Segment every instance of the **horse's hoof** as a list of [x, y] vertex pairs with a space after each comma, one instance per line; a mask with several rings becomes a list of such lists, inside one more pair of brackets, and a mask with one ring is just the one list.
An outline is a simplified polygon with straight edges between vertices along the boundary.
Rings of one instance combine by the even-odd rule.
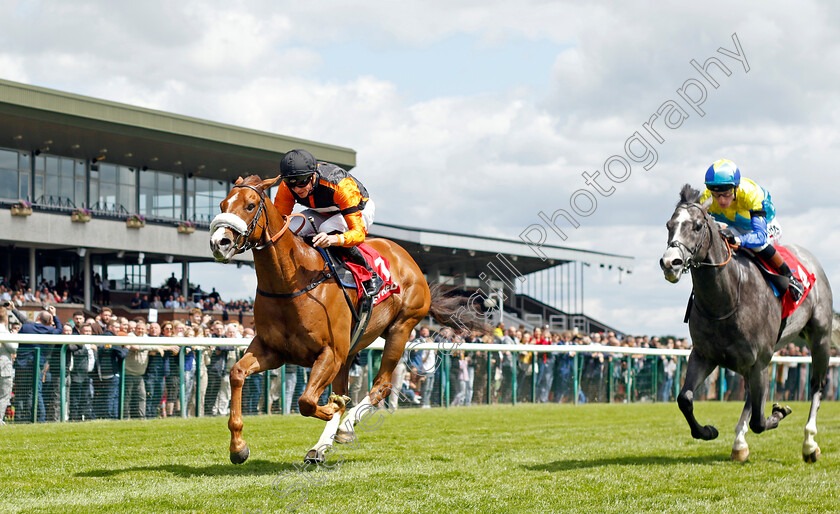
[[351, 398], [345, 395], [341, 395], [334, 393], [329, 396], [329, 403], [335, 403], [341, 408], [345, 408], [347, 403]]
[[746, 462], [749, 457], [749, 448], [743, 448], [745, 449], [732, 450], [730, 458], [736, 462]]
[[310, 449], [307, 453], [304, 458], [304, 462], [308, 464], [322, 464], [325, 460], [323, 451], [314, 449]]
[[249, 447], [246, 442], [244, 447], [240, 451], [236, 452], [230, 452], [230, 459], [233, 464], [242, 464], [248, 459], [250, 455], [250, 451]]
[[355, 432], [339, 430], [333, 438], [334, 442], [341, 444], [348, 444], [354, 441], [356, 438]]
[[803, 453], [803, 458], [806, 463], [816, 463], [819, 458], [821, 453], [819, 448], [818, 448], [812, 453], [807, 455]]
[[704, 440], [712, 440], [717, 438], [719, 434], [718, 430], [714, 426], [706, 425], [699, 430], [698, 434], [693, 437]]
[[792, 410], [789, 406], [785, 406], [783, 407], [779, 404], [778, 403], [774, 403], [772, 408], [772, 412], [781, 414], [781, 418], [783, 418], [791, 414]]

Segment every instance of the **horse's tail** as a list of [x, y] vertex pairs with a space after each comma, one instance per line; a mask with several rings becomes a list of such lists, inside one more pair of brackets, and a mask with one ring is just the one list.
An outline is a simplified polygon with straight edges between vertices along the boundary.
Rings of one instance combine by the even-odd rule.
[[429, 313], [436, 321], [457, 331], [464, 333], [474, 330], [488, 332], [490, 328], [484, 317], [473, 305], [470, 298], [449, 294], [456, 288], [446, 286], [440, 283], [434, 283], [430, 286], [431, 302]]

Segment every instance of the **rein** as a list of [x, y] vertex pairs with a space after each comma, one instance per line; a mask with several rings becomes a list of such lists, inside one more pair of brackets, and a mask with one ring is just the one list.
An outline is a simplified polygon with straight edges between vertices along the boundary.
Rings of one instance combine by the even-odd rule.
[[[681, 253], [684, 251], [691, 257], [688, 259], [684, 259], [687, 263], [682, 273], [687, 273], [691, 268], [710, 267], [722, 267], [729, 263], [733, 254], [732, 248], [719, 231], [718, 234], [723, 240], [728, 251], [728, 255], [725, 261], [721, 263], [699, 262], [695, 261], [695, 255], [705, 241], [708, 236], [712, 234], [712, 228], [706, 219], [705, 225], [708, 230], [703, 232], [703, 236], [695, 246], [693, 250], [689, 249], [682, 241], [675, 240], [670, 242], [668, 247], [674, 247], [679, 248]], [[699, 209], [702, 213], [702, 208], [698, 204], [681, 205], [679, 208], [683, 208], [688, 209], [693, 207]]]
[[[719, 230], [718, 233], [727, 249], [728, 253], [726, 260], [720, 263], [704, 262], [697, 262], [695, 259], [695, 254], [710, 235], [712, 235], [713, 231], [706, 214], [698, 204], [681, 205], [679, 208], [696, 208], [700, 210], [704, 217], [705, 225], [708, 230], [703, 232], [703, 236], [692, 251], [685, 244], [680, 241], [673, 241], [667, 246], [679, 248], [681, 253], [685, 250], [691, 257], [686, 259], [687, 263], [682, 273], [688, 272], [692, 268], [698, 269], [702, 267], [722, 268], [728, 264], [732, 258], [733, 252], [733, 248]], [[704, 311], [695, 299], [693, 290], [689, 300], [689, 311], [686, 312], [686, 322], [692, 305], [701, 316], [707, 319], [715, 321], [721, 321], [729, 318], [736, 313], [740, 305], [741, 287], [741, 268], [737, 266], [737, 290], [736, 297], [733, 308], [726, 314], [719, 316], [713, 316]]]
[[[247, 232], [239, 234], [234, 242], [235, 247], [242, 252], [252, 249], [256, 251], [264, 249], [273, 244], [287, 231], [293, 218], [297, 217], [306, 218], [302, 213], [294, 213], [284, 217], [285, 221], [282, 228], [274, 235], [270, 235], [268, 224], [268, 216], [265, 210], [266, 197], [265, 192], [251, 185], [239, 184], [231, 187], [236, 188], [248, 188], [260, 194], [260, 202], [255, 215], [249, 224]], [[319, 277], [300, 290], [290, 293], [273, 293], [264, 291], [258, 288], [256, 290], [257, 294], [272, 298], [294, 298], [312, 290], [329, 279], [333, 276], [326, 261]], [[263, 237], [268, 236], [268, 240], [264, 243], [260, 244], [249, 241], [254, 230], [259, 225], [263, 230]], [[265, 224], [260, 226], [259, 221], [265, 214]]]
[[283, 227], [275, 234], [271, 237], [268, 227], [268, 217], [266, 213], [265, 218], [265, 224], [261, 227], [263, 230], [263, 234], [269, 236], [268, 241], [262, 244], [259, 244], [248, 241], [254, 230], [259, 225], [259, 221], [265, 211], [266, 196], [264, 191], [260, 190], [253, 186], [244, 184], [233, 185], [232, 188], [245, 188], [253, 190], [260, 195], [260, 202], [255, 215], [249, 224], [247, 232], [239, 234], [234, 244], [239, 251], [246, 251], [250, 249], [261, 250], [269, 246], [275, 242], [285, 233], [289, 226], [292, 218], [297, 217], [305, 218], [304, 214], [298, 213], [291, 214], [288, 216], [284, 216], [285, 220]]

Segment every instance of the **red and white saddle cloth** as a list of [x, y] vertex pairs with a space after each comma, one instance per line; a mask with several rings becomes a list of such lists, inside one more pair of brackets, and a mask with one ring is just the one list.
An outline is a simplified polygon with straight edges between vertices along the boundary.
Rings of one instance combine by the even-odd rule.
[[[807, 270], [795, 256], [795, 255], [782, 245], [774, 245], [777, 251], [788, 265], [795, 277], [797, 277], [803, 285], [804, 291], [798, 302], [794, 302], [790, 295], [789, 291], [778, 291], [774, 284], [770, 283], [777, 297], [781, 296], [782, 302], [782, 320], [791, 315], [806, 299], [815, 282], [815, 275]], [[768, 269], [774, 269], [765, 263]]]
[[[387, 259], [379, 254], [374, 248], [362, 242], [358, 247], [372, 269], [376, 271], [382, 279], [384, 283], [373, 300], [373, 307], [393, 294], [400, 292], [400, 286], [393, 281], [390, 271], [390, 265]], [[344, 265], [350, 270], [353, 276], [356, 286], [358, 297], [361, 298], [363, 289], [361, 284], [365, 281], [371, 278], [370, 272], [362, 266], [356, 264], [348, 261], [344, 261]]]

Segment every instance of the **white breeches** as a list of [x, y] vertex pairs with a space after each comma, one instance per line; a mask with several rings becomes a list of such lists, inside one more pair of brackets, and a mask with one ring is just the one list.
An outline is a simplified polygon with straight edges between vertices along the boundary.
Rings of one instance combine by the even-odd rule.
[[[341, 233], [348, 232], [349, 228], [343, 216], [339, 213], [321, 213], [312, 209], [307, 209], [300, 212], [308, 218], [306, 220], [296, 217], [291, 223], [290, 228], [302, 236], [313, 234], [314, 230], [308, 220], [310, 216], [314, 218], [315, 223], [320, 232], [328, 233], [335, 231]], [[375, 209], [375, 205], [372, 199], [369, 199], [361, 213], [366, 232], [369, 230], [374, 221]]]

